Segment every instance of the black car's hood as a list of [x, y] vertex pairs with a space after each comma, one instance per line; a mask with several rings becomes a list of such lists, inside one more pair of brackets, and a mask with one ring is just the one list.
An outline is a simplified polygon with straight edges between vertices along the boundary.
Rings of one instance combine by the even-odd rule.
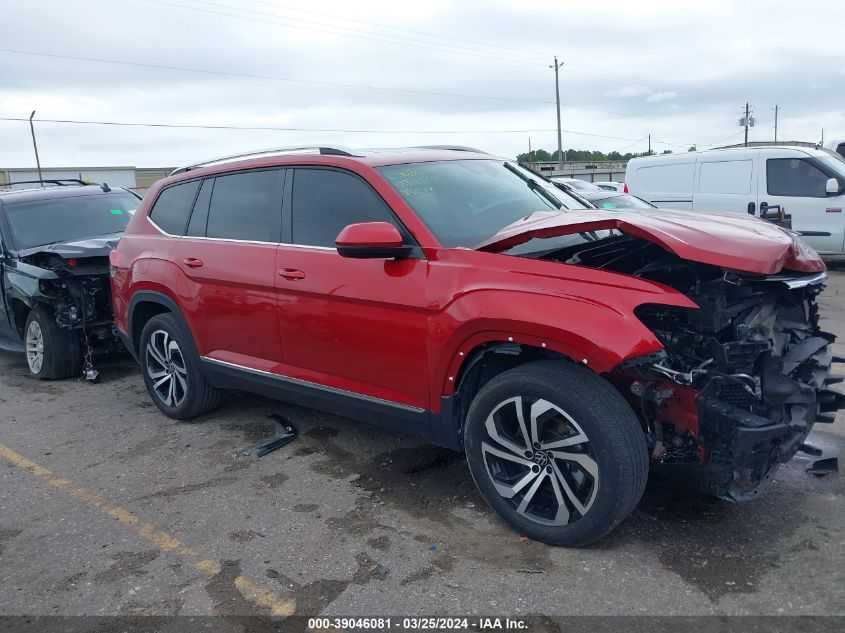
[[54, 253], [66, 259], [96, 257], [107, 257], [117, 244], [121, 236], [116, 234], [106, 236], [89, 238], [65, 242], [60, 242], [26, 249], [19, 252], [19, 256], [27, 256], [39, 253]]

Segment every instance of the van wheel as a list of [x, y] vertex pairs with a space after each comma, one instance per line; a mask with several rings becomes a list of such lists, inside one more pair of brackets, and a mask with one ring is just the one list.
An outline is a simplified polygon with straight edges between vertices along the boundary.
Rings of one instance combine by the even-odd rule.
[[175, 419], [188, 420], [211, 410], [219, 405], [222, 393], [210, 384], [202, 374], [199, 357], [191, 337], [177, 318], [171, 314], [161, 314], [151, 318], [143, 328], [139, 353], [145, 384], [149, 394], [156, 406], [167, 416]]
[[80, 376], [82, 371], [82, 354], [80, 337], [76, 332], [59, 327], [50, 311], [43, 307], [35, 307], [27, 316], [24, 331], [25, 354], [30, 373], [36, 378], [44, 380], [55, 380]]
[[544, 543], [576, 547], [588, 545], [608, 534], [634, 509], [644, 491], [648, 470], [647, 447], [643, 430], [629, 405], [610, 384], [586, 368], [567, 362], [545, 360], [526, 364], [500, 374], [485, 385], [472, 401], [465, 423], [465, 447], [472, 476], [482, 495], [502, 519], [522, 535]]

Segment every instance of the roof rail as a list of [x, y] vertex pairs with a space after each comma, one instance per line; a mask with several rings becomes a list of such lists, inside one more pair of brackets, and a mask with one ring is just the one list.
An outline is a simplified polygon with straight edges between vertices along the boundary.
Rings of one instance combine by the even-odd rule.
[[58, 186], [67, 186], [67, 183], [71, 183], [77, 185], [85, 185], [94, 184], [96, 183], [91, 183], [78, 179], [45, 179], [41, 180], [30, 180], [5, 183], [0, 184], [3, 187], [10, 187], [23, 184], [52, 184]]
[[202, 167], [225, 163], [239, 159], [243, 159], [268, 155], [292, 153], [310, 151], [315, 151], [323, 155], [352, 156], [359, 156], [350, 149], [338, 146], [292, 146], [288, 147], [272, 148], [247, 152], [219, 157], [202, 162], [178, 168], [172, 171], [170, 175], [174, 175]]
[[476, 153], [487, 154], [485, 151], [478, 149], [466, 146], [452, 145], [425, 145], [423, 146], [415, 146], [415, 149], [425, 149], [438, 150], [457, 151], [472, 152]]

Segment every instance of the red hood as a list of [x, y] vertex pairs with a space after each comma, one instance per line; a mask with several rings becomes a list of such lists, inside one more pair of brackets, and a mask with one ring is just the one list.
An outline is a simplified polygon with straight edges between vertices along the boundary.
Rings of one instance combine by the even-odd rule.
[[477, 250], [500, 252], [534, 238], [548, 238], [590, 231], [617, 229], [625, 233], [654, 243], [684, 259], [729, 269], [767, 275], [777, 273], [783, 269], [800, 272], [820, 272], [826, 270], [825, 264], [818, 255], [797, 236], [769, 222], [751, 216], [711, 214], [662, 210], [648, 211], [619, 209], [612, 212], [597, 210], [540, 213], [534, 214], [529, 219], [512, 224], [478, 246]]

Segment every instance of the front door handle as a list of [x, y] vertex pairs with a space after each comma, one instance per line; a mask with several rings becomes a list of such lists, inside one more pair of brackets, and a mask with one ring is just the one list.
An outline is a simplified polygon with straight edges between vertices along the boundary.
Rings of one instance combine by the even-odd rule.
[[306, 275], [303, 271], [297, 269], [289, 268], [283, 268], [278, 271], [278, 274], [282, 277], [288, 280], [294, 281], [304, 279]]
[[193, 268], [197, 268], [203, 266], [204, 262], [201, 259], [190, 257], [183, 259], [183, 263], [187, 266]]
[[748, 203], [747, 208], [747, 213], [751, 215], [755, 215], [756, 208], [756, 204], [753, 201]]

